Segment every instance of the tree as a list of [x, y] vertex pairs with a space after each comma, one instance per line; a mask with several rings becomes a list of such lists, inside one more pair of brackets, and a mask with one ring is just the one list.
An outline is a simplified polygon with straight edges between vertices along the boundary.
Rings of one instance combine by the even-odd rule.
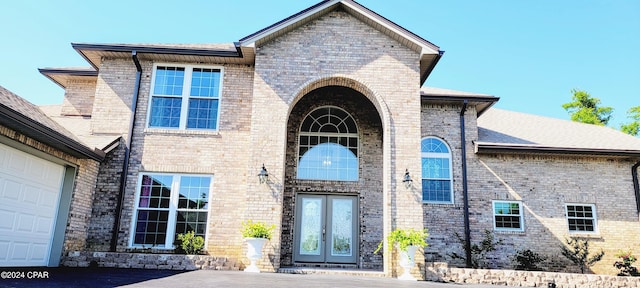
[[575, 238], [569, 238], [571, 239], [566, 239], [567, 245], [561, 246], [561, 251], [563, 256], [567, 258], [575, 264], [579, 266], [581, 273], [585, 274], [584, 273], [586, 269], [602, 259], [605, 253], [601, 250], [594, 255], [590, 257], [589, 244], [588, 240], [582, 240]]
[[[503, 243], [502, 239], [495, 240], [495, 236], [493, 234], [490, 230], [485, 229], [484, 234], [484, 239], [479, 243], [481, 244], [474, 243], [470, 245], [471, 263], [471, 268], [477, 269], [478, 268], [486, 268], [486, 264], [485, 262], [487, 258], [486, 255], [489, 252], [495, 251], [497, 246]], [[466, 260], [466, 240], [461, 237], [456, 231], [454, 234], [458, 241], [463, 247], [465, 250], [465, 255], [460, 255], [454, 252], [450, 253], [449, 256], [453, 259], [457, 259]]]
[[570, 114], [572, 121], [603, 126], [607, 125], [611, 117], [613, 111], [613, 107], [600, 107], [600, 99], [593, 97], [585, 91], [574, 89], [570, 92], [573, 92], [572, 101], [561, 106]]
[[631, 107], [627, 112], [628, 118], [630, 118], [634, 120], [633, 122], [626, 124], [622, 124], [620, 128], [621, 131], [628, 134], [635, 136], [638, 136], [640, 133], [640, 106], [634, 106], [636, 107]]

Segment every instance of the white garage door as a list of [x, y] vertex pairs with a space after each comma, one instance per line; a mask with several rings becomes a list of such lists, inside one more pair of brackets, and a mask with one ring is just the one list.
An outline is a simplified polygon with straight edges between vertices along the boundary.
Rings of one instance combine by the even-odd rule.
[[47, 266], [54, 232], [54, 227], [61, 190], [64, 170], [63, 166], [34, 156], [0, 143], [0, 267], [31, 266]]

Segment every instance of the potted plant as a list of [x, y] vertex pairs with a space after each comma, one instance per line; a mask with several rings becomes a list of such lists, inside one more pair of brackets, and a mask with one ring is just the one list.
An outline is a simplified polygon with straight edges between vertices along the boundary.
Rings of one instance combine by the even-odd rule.
[[275, 230], [275, 225], [268, 226], [263, 222], [253, 222], [251, 219], [244, 222], [241, 232], [243, 237], [247, 243], [247, 256], [252, 263], [243, 271], [248, 272], [260, 273], [260, 269], [256, 266], [256, 261], [262, 258], [262, 249], [267, 240], [271, 239], [274, 228]]
[[[418, 280], [410, 274], [411, 269], [415, 266], [415, 254], [418, 248], [428, 246], [426, 239], [428, 236], [427, 229], [418, 230], [412, 229], [397, 229], [391, 232], [387, 237], [389, 244], [397, 247], [399, 251], [399, 264], [404, 270], [403, 274], [397, 278], [401, 280]], [[376, 253], [382, 249], [383, 245], [383, 241], [381, 241], [374, 253]]]

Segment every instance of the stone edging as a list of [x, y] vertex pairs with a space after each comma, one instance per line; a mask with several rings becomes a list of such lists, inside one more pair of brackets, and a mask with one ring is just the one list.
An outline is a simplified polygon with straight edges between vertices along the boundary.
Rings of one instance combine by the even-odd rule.
[[555, 288], [602, 288], [633, 287], [640, 287], [640, 277], [625, 277], [608, 275], [588, 274], [561, 273], [553, 272], [542, 272], [511, 270], [475, 269], [465, 268], [449, 268], [447, 263], [435, 262], [437, 263], [427, 263], [426, 268], [426, 280], [430, 281], [463, 283], [486, 284], [528, 287], [554, 287], [551, 283], [555, 284]]
[[119, 268], [152, 269], [187, 270], [207, 269], [216, 270], [240, 270], [239, 266], [236, 262], [223, 257], [217, 257], [206, 255], [159, 254], [134, 253], [116, 252], [97, 252], [73, 251], [64, 256], [61, 262], [61, 266], [70, 267], [87, 267], [94, 266], [98, 267]]

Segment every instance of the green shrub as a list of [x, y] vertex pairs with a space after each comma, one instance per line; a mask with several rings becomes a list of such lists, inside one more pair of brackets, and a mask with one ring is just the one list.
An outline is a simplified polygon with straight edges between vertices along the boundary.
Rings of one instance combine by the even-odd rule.
[[195, 236], [195, 234], [192, 230], [184, 234], [178, 234], [178, 241], [179, 239], [181, 249], [187, 254], [200, 254], [204, 247], [204, 238], [200, 236]]
[[[391, 246], [392, 245], [397, 244], [400, 251], [407, 251], [408, 246], [418, 246], [423, 247], [428, 246], [426, 239], [428, 236], [427, 229], [419, 230], [412, 229], [397, 229], [393, 231], [388, 235], [387, 240]], [[374, 253], [378, 252], [382, 249], [383, 245], [383, 241], [381, 241], [378, 246]]]
[[243, 226], [241, 231], [244, 238], [264, 238], [270, 240], [272, 236], [273, 230], [275, 229], [275, 225], [268, 226], [263, 222], [253, 222], [252, 220], [248, 220], [243, 222]]
[[[487, 253], [496, 250], [496, 246], [502, 244], [502, 239], [495, 240], [493, 233], [489, 230], [485, 229], [485, 235], [483, 240], [478, 244], [471, 244], [470, 247], [471, 260], [470, 258], [471, 268], [486, 268], [485, 262]], [[458, 241], [463, 247], [465, 250], [465, 255], [460, 255], [454, 252], [450, 253], [449, 256], [453, 259], [461, 259], [467, 262], [466, 255], [467, 255], [466, 250], [466, 241], [456, 232], [454, 234]]]
[[518, 250], [512, 259], [516, 263], [515, 268], [517, 270], [535, 271], [539, 271], [543, 270], [537, 265], [548, 258], [528, 249], [525, 250]]
[[621, 250], [614, 256], [619, 257], [621, 261], [616, 261], [613, 266], [620, 270], [617, 276], [640, 276], [637, 268], [631, 265], [638, 260], [634, 255], [633, 256], [631, 251], [623, 251]]

